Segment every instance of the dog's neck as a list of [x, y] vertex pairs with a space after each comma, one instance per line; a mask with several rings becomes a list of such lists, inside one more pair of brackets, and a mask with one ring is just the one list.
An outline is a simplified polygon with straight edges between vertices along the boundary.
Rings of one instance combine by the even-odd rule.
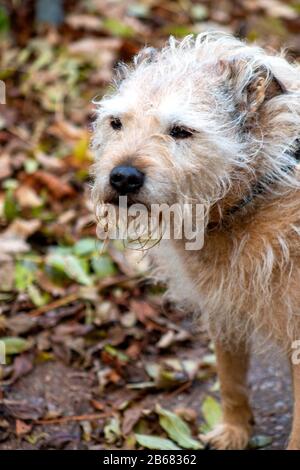
[[[268, 189], [279, 181], [279, 176], [266, 174], [259, 177], [249, 186], [244, 185], [244, 195], [241, 197], [236, 195], [234, 191], [225, 198], [221, 202], [216, 204], [212, 207], [207, 228], [209, 231], [228, 226], [233, 219], [241, 212], [254, 207], [254, 204], [258, 198], [268, 192]], [[293, 163], [287, 164], [281, 168], [282, 171], [288, 173], [293, 172], [300, 161], [300, 140], [299, 138], [297, 148], [293, 155], [295, 160]], [[240, 188], [240, 193], [243, 192], [243, 188]]]

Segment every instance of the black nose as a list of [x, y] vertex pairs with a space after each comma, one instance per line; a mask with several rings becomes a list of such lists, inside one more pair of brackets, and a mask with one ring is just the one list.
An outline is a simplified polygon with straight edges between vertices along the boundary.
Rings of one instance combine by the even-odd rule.
[[144, 182], [144, 174], [136, 168], [131, 166], [118, 166], [113, 169], [110, 174], [110, 184], [120, 195], [124, 195], [137, 192], [142, 186]]

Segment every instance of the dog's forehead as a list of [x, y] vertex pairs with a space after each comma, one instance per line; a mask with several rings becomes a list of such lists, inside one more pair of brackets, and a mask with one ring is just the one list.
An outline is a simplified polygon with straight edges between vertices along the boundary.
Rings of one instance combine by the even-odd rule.
[[193, 109], [195, 98], [192, 88], [187, 86], [179, 88], [171, 83], [169, 85], [156, 83], [150, 85], [148, 84], [143, 87], [135, 83], [128, 82], [118, 91], [107, 100], [102, 103], [102, 108], [106, 115], [114, 116], [143, 117], [152, 116], [156, 118], [164, 124], [165, 123], [182, 120], [182, 117], [191, 113]]

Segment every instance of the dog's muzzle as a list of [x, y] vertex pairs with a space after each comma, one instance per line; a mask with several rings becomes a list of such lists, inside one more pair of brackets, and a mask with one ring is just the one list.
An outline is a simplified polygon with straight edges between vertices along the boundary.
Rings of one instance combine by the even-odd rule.
[[138, 192], [144, 183], [145, 175], [140, 171], [136, 168], [132, 166], [117, 166], [111, 171], [110, 176], [110, 184], [115, 191], [120, 195], [126, 195]]

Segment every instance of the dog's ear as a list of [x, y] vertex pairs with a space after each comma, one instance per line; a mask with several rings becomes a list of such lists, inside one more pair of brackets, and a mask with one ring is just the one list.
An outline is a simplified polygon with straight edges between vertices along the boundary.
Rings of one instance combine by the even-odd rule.
[[225, 75], [227, 82], [236, 101], [238, 110], [248, 115], [248, 117], [252, 117], [258, 112], [264, 104], [273, 98], [282, 94], [286, 91], [284, 85], [275, 77], [273, 73], [267, 66], [260, 64], [251, 65], [246, 59], [234, 59], [227, 61], [219, 61], [218, 66], [220, 72]]
[[155, 48], [151, 47], [147, 47], [143, 49], [134, 57], [133, 61], [135, 66], [137, 66], [141, 64], [142, 63], [148, 63], [153, 62], [157, 54], [157, 50]]

